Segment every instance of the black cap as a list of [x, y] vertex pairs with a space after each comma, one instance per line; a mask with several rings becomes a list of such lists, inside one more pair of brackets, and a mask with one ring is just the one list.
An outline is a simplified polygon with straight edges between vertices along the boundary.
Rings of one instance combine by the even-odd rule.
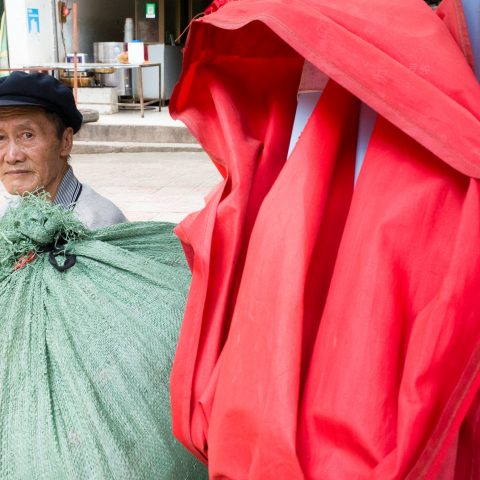
[[74, 97], [71, 90], [52, 76], [47, 74], [39, 73], [28, 73], [16, 71], [5, 77], [0, 77], [0, 107], [27, 106], [39, 106], [57, 114], [61, 117], [67, 127], [72, 127], [75, 133], [80, 129], [83, 119], [82, 115], [76, 107]]

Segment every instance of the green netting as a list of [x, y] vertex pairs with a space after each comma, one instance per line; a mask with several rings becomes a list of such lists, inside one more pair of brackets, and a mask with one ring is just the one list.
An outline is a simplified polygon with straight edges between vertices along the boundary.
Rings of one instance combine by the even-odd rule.
[[[206, 469], [173, 438], [171, 431], [169, 391], [169, 376], [190, 279], [181, 248], [172, 231], [172, 224], [152, 222], [122, 224], [88, 232], [69, 212], [31, 195], [17, 208], [11, 209], [0, 221], [0, 306], [2, 314], [0, 325], [0, 479], [129, 479], [207, 479]], [[76, 264], [62, 274], [50, 264], [48, 249], [66, 243], [60, 250], [76, 254]], [[13, 272], [14, 265], [32, 251], [37, 252], [35, 260]]]

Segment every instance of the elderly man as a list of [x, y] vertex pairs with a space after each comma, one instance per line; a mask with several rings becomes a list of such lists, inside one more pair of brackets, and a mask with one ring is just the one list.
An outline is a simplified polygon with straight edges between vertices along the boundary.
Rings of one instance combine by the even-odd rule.
[[[89, 186], [78, 181], [68, 161], [73, 143], [73, 135], [81, 128], [82, 116], [76, 107], [71, 90], [51, 76], [39, 73], [28, 74], [21, 72], [15, 72], [8, 76], [0, 79], [0, 179], [10, 195], [21, 195], [27, 192], [46, 191], [53, 202], [67, 209], [73, 209], [81, 221], [90, 229], [102, 227], [127, 221], [120, 209], [107, 199], [98, 194]], [[19, 199], [13, 198], [9, 206], [14, 206]], [[0, 214], [2, 215], [7, 207]]]

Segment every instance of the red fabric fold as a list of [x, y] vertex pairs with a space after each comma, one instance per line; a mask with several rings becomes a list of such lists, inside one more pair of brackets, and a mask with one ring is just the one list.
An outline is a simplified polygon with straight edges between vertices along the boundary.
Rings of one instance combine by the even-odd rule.
[[215, 0], [206, 8], [204, 13], [207, 15], [216, 11], [230, 1], [235, 1], [233, 0]]
[[[480, 89], [457, 38], [421, 0], [407, 0], [400, 5], [382, 0], [366, 2], [245, 0], [232, 3], [192, 24], [182, 76], [171, 101], [171, 114], [189, 125], [225, 178], [211, 195], [204, 210], [190, 216], [177, 229], [193, 268], [192, 285], [173, 369], [171, 385], [174, 433], [191, 451], [208, 463], [212, 479], [363, 479], [474, 478], [477, 439], [480, 344], [479, 303], [480, 177]], [[286, 158], [296, 105], [296, 94], [305, 58], [332, 78], [290, 157]], [[380, 113], [354, 193], [353, 182], [359, 99]]]

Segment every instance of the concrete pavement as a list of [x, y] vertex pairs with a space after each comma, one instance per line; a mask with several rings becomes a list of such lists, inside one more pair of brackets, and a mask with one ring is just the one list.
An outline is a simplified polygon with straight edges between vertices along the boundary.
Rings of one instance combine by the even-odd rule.
[[[100, 193], [111, 200], [120, 207], [130, 221], [147, 220], [156, 220], [178, 222], [189, 213], [203, 208], [205, 195], [222, 179], [206, 154], [202, 152], [186, 152], [158, 153], [117, 153], [111, 154], [73, 155], [71, 163], [77, 176], [81, 182], [87, 183]], [[0, 203], [5, 202], [4, 192], [0, 190]]]
[[222, 179], [205, 153], [174, 152], [176, 153], [142, 153], [128, 154], [124, 153], [85, 155], [74, 155], [71, 163], [80, 181], [87, 183], [100, 193], [110, 199], [122, 209], [129, 220], [158, 220], [178, 222], [191, 212], [201, 209], [204, 205], [204, 196]]
[[167, 107], [163, 107], [161, 112], [155, 111], [145, 111], [145, 117], [141, 118], [140, 113], [136, 111], [123, 111], [110, 115], [100, 115], [99, 121], [84, 124], [81, 129], [75, 136], [73, 153], [84, 154], [124, 152], [197, 152], [203, 150], [182, 122], [174, 120], [170, 117]]

